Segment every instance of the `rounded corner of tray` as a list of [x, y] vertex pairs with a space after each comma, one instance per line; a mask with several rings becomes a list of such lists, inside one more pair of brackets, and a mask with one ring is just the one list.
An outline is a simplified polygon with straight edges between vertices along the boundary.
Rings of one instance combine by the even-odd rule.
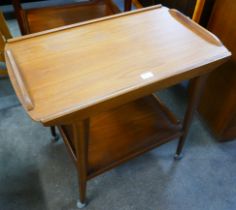
[[188, 28], [200, 37], [210, 43], [220, 47], [224, 45], [223, 44], [218, 37], [206, 29], [201, 26], [190, 18], [179, 11], [175, 9], [169, 9], [169, 12], [172, 17], [177, 21], [183, 25]]

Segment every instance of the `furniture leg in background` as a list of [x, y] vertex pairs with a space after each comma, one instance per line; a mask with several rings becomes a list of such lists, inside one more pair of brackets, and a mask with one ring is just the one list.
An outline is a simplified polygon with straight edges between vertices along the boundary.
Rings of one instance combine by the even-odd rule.
[[196, 22], [199, 23], [202, 15], [205, 3], [205, 0], [197, 0], [196, 3], [192, 19]]
[[7, 72], [5, 66], [5, 62], [4, 51], [5, 45], [8, 39], [12, 38], [12, 36], [6, 22], [4, 17], [1, 11], [0, 12], [0, 63], [1, 61], [0, 66], [0, 76], [6, 76], [7, 74]]
[[50, 126], [50, 129], [52, 138], [52, 142], [57, 142], [59, 139], [60, 138], [57, 132], [56, 131], [56, 127], [54, 126]]
[[132, 0], [124, 0], [124, 4], [125, 6], [124, 10], [126, 11], [130, 11], [132, 7]]

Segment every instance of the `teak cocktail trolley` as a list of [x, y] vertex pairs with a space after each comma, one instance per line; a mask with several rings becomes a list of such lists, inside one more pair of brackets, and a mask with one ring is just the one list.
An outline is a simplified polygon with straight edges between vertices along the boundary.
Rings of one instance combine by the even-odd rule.
[[[179, 12], [158, 5], [153, 7], [129, 12], [31, 35], [9, 41], [5, 50], [7, 65], [10, 77], [15, 90], [24, 108], [32, 119], [41, 123], [46, 126], [57, 126], [70, 153], [75, 162], [78, 172], [80, 196], [78, 207], [83, 207], [86, 200], [86, 183], [90, 179], [130, 159], [173, 139], [180, 138], [176, 154], [176, 159], [180, 155], [201, 90], [201, 77], [223, 63], [231, 54], [214, 35], [207, 31]], [[183, 124], [179, 122], [171, 112], [151, 93], [188, 79], [193, 79], [192, 93]]]

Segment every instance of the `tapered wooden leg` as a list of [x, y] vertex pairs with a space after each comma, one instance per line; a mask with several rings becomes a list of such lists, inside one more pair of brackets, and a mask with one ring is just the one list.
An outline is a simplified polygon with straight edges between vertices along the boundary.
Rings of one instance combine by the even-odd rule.
[[124, 4], [125, 6], [124, 11], [130, 11], [132, 7], [132, 0], [124, 0]]
[[79, 208], [83, 208], [86, 204], [86, 187], [87, 181], [88, 161], [88, 150], [89, 130], [89, 120], [87, 119], [79, 122], [75, 122], [73, 125], [73, 133], [75, 141], [75, 145], [77, 160], [77, 165], [79, 184], [80, 199], [77, 203], [77, 207]]
[[174, 158], [177, 160], [181, 159], [182, 155], [181, 154], [186, 138], [192, 121], [194, 113], [199, 103], [199, 102], [204, 85], [204, 84], [206, 77], [207, 76], [203, 76], [192, 79], [190, 82], [190, 98], [187, 109], [185, 114], [183, 126], [183, 134], [179, 141], [177, 148], [176, 153]]
[[56, 127], [54, 126], [50, 126], [50, 129], [52, 137], [52, 141], [55, 142], [59, 140], [59, 136], [56, 131]]

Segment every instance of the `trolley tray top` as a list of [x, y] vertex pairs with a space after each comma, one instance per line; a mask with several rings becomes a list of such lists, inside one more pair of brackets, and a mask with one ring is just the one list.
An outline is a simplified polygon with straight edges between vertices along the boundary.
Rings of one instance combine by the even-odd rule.
[[106, 100], [115, 104], [120, 104], [147, 94], [152, 91], [199, 75], [213, 69], [231, 55], [230, 53], [215, 36], [179, 12], [159, 5], [148, 8], [125, 13], [43, 32], [14, 39], [9, 41], [5, 50], [6, 60], [9, 74], [15, 90], [22, 104], [32, 118], [45, 124], [75, 113], [83, 115], [82, 111], [92, 112], [95, 106], [106, 106]]

